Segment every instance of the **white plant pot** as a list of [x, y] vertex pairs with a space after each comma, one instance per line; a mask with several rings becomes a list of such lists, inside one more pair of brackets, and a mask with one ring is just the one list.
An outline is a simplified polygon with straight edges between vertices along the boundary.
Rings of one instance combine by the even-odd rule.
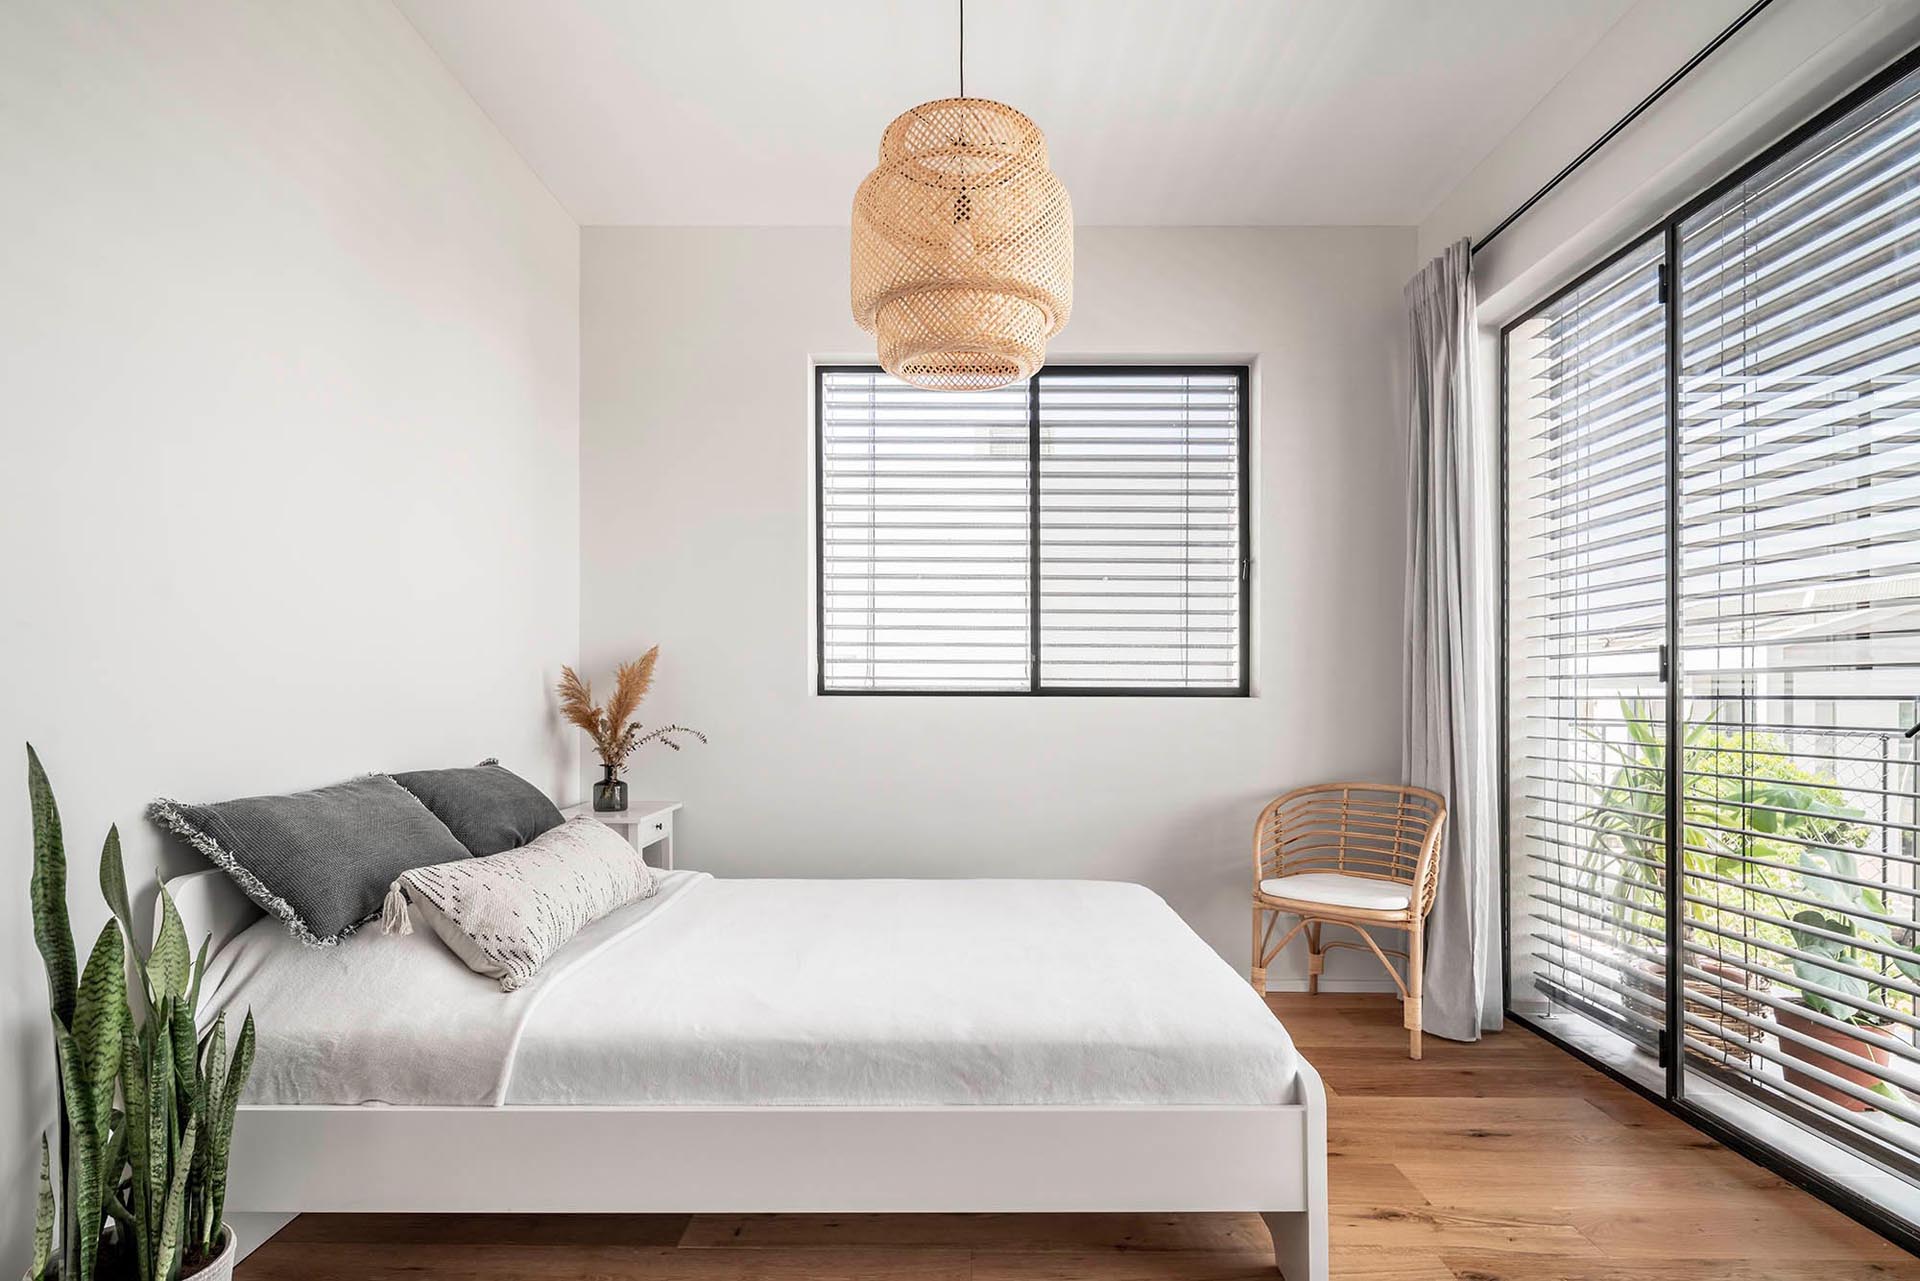
[[[198, 1271], [184, 1274], [180, 1281], [232, 1281], [237, 1255], [237, 1239], [231, 1227], [223, 1224], [222, 1228], [223, 1248], [218, 1256]], [[44, 1276], [49, 1279], [61, 1277], [60, 1254], [56, 1251], [50, 1260]]]
[[223, 1248], [216, 1258], [199, 1271], [183, 1275], [181, 1281], [232, 1281], [237, 1253], [237, 1239], [231, 1227], [223, 1223], [222, 1231]]

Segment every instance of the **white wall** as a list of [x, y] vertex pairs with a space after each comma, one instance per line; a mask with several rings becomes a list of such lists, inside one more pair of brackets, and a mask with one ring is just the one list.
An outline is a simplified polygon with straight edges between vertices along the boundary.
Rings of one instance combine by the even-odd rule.
[[[677, 720], [707, 731], [711, 745], [636, 758], [635, 794], [682, 798], [679, 849], [688, 864], [731, 876], [1071, 876], [1140, 880], [1159, 891], [1236, 966], [1246, 964], [1250, 825], [1263, 801], [1292, 785], [1331, 778], [1398, 778], [1404, 477], [1402, 285], [1415, 267], [1412, 229], [1082, 229], [1077, 240], [1076, 317], [1052, 348], [1055, 360], [1125, 356], [1255, 359], [1255, 699], [832, 698], [813, 695], [809, 664], [810, 456], [809, 357], [871, 358], [871, 344], [847, 316], [847, 232], [828, 228], [715, 229], [586, 228], [582, 256], [582, 653], [595, 677], [656, 641], [664, 648], [649, 721]], [[1373, 979], [1353, 954], [1336, 954], [1330, 966]]]
[[69, 837], [75, 925], [84, 947], [104, 919], [94, 874], [107, 824], [119, 823], [134, 873], [189, 858], [162, 845], [141, 812], [156, 793], [204, 799], [317, 785], [371, 770], [465, 763], [495, 753], [549, 789], [576, 782], [575, 749], [549, 712], [549, 679], [576, 653], [578, 630], [578, 230], [406, 23], [384, 0], [316, 4], [53, 0], [0, 5], [0, 180], [0, 763], [0, 1078], [0, 1265], [24, 1267], [38, 1131], [53, 1117], [43, 979], [27, 925], [28, 833], [22, 740], [32, 739], [56, 782]]
[[[1783, 0], [1763, 12], [1475, 259], [1483, 325], [1496, 326], [1519, 314], [1600, 257], [1650, 227], [1687, 199], [1920, 41], [1920, 0]], [[1418, 232], [1423, 260], [1461, 236], [1478, 239], [1735, 19], [1752, 0], [1641, 0], [1502, 142], [1424, 220]]]

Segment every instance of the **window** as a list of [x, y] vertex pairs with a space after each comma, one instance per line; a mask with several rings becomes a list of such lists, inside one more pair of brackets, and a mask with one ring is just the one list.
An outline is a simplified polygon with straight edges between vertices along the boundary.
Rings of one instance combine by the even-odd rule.
[[1920, 168], [1920, 54], [1915, 54], [1505, 331], [1508, 903], [1510, 1006], [1660, 1092], [1680, 1110], [1747, 1138], [1882, 1228], [1912, 1240], [1920, 1212], [1920, 774], [1910, 730], [1920, 709]]
[[1525, 980], [1515, 1002], [1542, 999], [1590, 1017], [1644, 1047], [1657, 1045], [1665, 1018], [1660, 973], [1665, 915], [1665, 686], [1659, 657], [1666, 637], [1666, 516], [1665, 321], [1659, 298], [1661, 242], [1654, 237], [1508, 332], [1508, 413], [1510, 813], [1516, 850], [1524, 851], [1525, 886], [1513, 903], [1512, 966]]
[[1760, 1087], [1768, 1101], [1824, 1128], [1920, 1182], [1920, 1109], [1902, 1093], [1920, 1083], [1916, 882], [1914, 740], [1905, 738], [1920, 690], [1920, 210], [1920, 74], [1896, 83], [1689, 216], [1677, 227], [1678, 434], [1678, 684], [1689, 741], [1680, 761], [1689, 819], [1681, 838], [1688, 975], [1711, 1012], [1687, 1025], [1688, 1069], [1715, 1083]]
[[820, 367], [816, 380], [818, 689], [823, 693], [1246, 695], [1248, 624], [1247, 367], [1048, 367], [1027, 382], [991, 392], [947, 393], [919, 390], [873, 368]]

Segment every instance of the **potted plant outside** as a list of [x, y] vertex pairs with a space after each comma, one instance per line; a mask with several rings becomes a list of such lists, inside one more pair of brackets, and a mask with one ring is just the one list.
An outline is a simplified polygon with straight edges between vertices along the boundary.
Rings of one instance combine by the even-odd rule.
[[108, 830], [98, 875], [110, 916], [81, 967], [66, 906], [66, 857], [58, 808], [40, 760], [28, 746], [28, 778], [34, 852], [30, 891], [34, 935], [47, 977], [59, 1106], [54, 1135], [43, 1134], [33, 1250], [27, 1281], [181, 1281], [229, 1281], [236, 1252], [235, 1238], [223, 1219], [233, 1125], [254, 1053], [255, 1028], [248, 1014], [229, 1054], [225, 1014], [202, 1036], [195, 1022], [208, 945], [193, 956], [179, 914], [163, 886], [158, 895], [159, 924], [149, 949], [137, 944], [117, 830]]
[[[1719, 897], [1786, 921], [1802, 906], [1794, 901], [1810, 888], [1822, 894], [1834, 883], [1816, 875], [1835, 858], [1847, 858], [1870, 838], [1869, 829], [1853, 820], [1861, 816], [1827, 780], [1799, 766], [1775, 735], [1721, 727], [1709, 716], [1688, 716], [1682, 728], [1685, 759], [1680, 856], [1689, 894], [1684, 909], [1690, 940], [1718, 952], [1738, 937], [1759, 945], [1728, 960], [1771, 965], [1770, 946], [1790, 942], [1788, 927], [1721, 910]], [[1580, 822], [1594, 834], [1585, 881], [1609, 904], [1619, 933], [1633, 939], [1656, 938], [1664, 931], [1667, 748], [1652, 708], [1645, 700], [1621, 699], [1620, 712], [1627, 734], [1624, 742], [1588, 731], [1607, 756], [1611, 769]], [[1686, 976], [1685, 1014], [1717, 1029], [1712, 1034], [1695, 1025], [1688, 1035], [1738, 1062], [1751, 1062], [1767, 1016], [1766, 976], [1695, 953], [1686, 964], [1712, 977]], [[1641, 955], [1627, 965], [1628, 1007], [1659, 1023], [1665, 995], [1665, 963], [1659, 958]]]
[[[1788, 1033], [1777, 1037], [1783, 1055], [1889, 1100], [1904, 1100], [1905, 1094], [1884, 1076], [1899, 1040], [1872, 1007], [1887, 1004], [1885, 990], [1875, 997], [1876, 985], [1856, 971], [1871, 970], [1880, 953], [1861, 947], [1861, 917], [1806, 909], [1794, 915], [1793, 945], [1800, 954], [1789, 958], [1802, 987], [1797, 997], [1774, 1011], [1777, 1024]], [[1787, 1065], [1784, 1070], [1785, 1081], [1851, 1112], [1872, 1111], [1876, 1105], [1811, 1073]], [[1913, 961], [1894, 958], [1895, 965], [1911, 979], [1920, 967]], [[1854, 897], [1877, 896], [1877, 892], [1860, 886], [1842, 886]], [[1886, 926], [1869, 920], [1864, 923], [1883, 932]]]

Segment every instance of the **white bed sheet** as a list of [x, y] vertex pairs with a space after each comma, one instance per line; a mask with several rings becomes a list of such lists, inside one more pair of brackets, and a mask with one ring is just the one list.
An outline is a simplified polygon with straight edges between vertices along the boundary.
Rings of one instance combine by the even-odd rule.
[[1296, 1058], [1288, 1035], [1257, 995], [1157, 896], [1140, 886], [1113, 882], [1018, 880], [715, 880], [694, 891], [683, 908], [605, 951], [590, 982], [575, 981], [551, 993], [528, 1020], [507, 1099], [510, 1103], [890, 1106], [936, 1104], [1271, 1104], [1292, 1102]]
[[[1295, 1102], [1295, 1053], [1287, 1034], [1250, 987], [1149, 890], [1123, 883], [1025, 880], [716, 880], [697, 873], [670, 873], [657, 905], [640, 904], [602, 922], [555, 958], [553, 973], [511, 996], [460, 967], [457, 975], [411, 940], [354, 936], [335, 955], [260, 943], [222, 971], [219, 1004], [253, 1003], [263, 1037], [249, 1101], [268, 1103], [473, 1103], [697, 1106], [1134, 1105], [1263, 1105]], [[393, 1007], [355, 1033], [357, 1001]], [[406, 956], [369, 950], [416, 944]]]
[[275, 918], [265, 917], [234, 938], [210, 960], [201, 1010], [203, 1026], [224, 1010], [233, 1026], [247, 1009], [256, 1015], [257, 1051], [243, 1101], [259, 1104], [362, 1104], [496, 1105], [504, 1101], [527, 1017], [550, 992], [560, 989], [576, 974], [590, 975], [595, 961], [614, 943], [636, 937], [679, 907], [687, 894], [709, 880], [703, 873], [663, 873], [659, 893], [592, 923], [551, 958], [534, 981], [509, 994], [465, 966], [429, 929], [388, 937], [372, 922], [331, 948], [305, 948]]

